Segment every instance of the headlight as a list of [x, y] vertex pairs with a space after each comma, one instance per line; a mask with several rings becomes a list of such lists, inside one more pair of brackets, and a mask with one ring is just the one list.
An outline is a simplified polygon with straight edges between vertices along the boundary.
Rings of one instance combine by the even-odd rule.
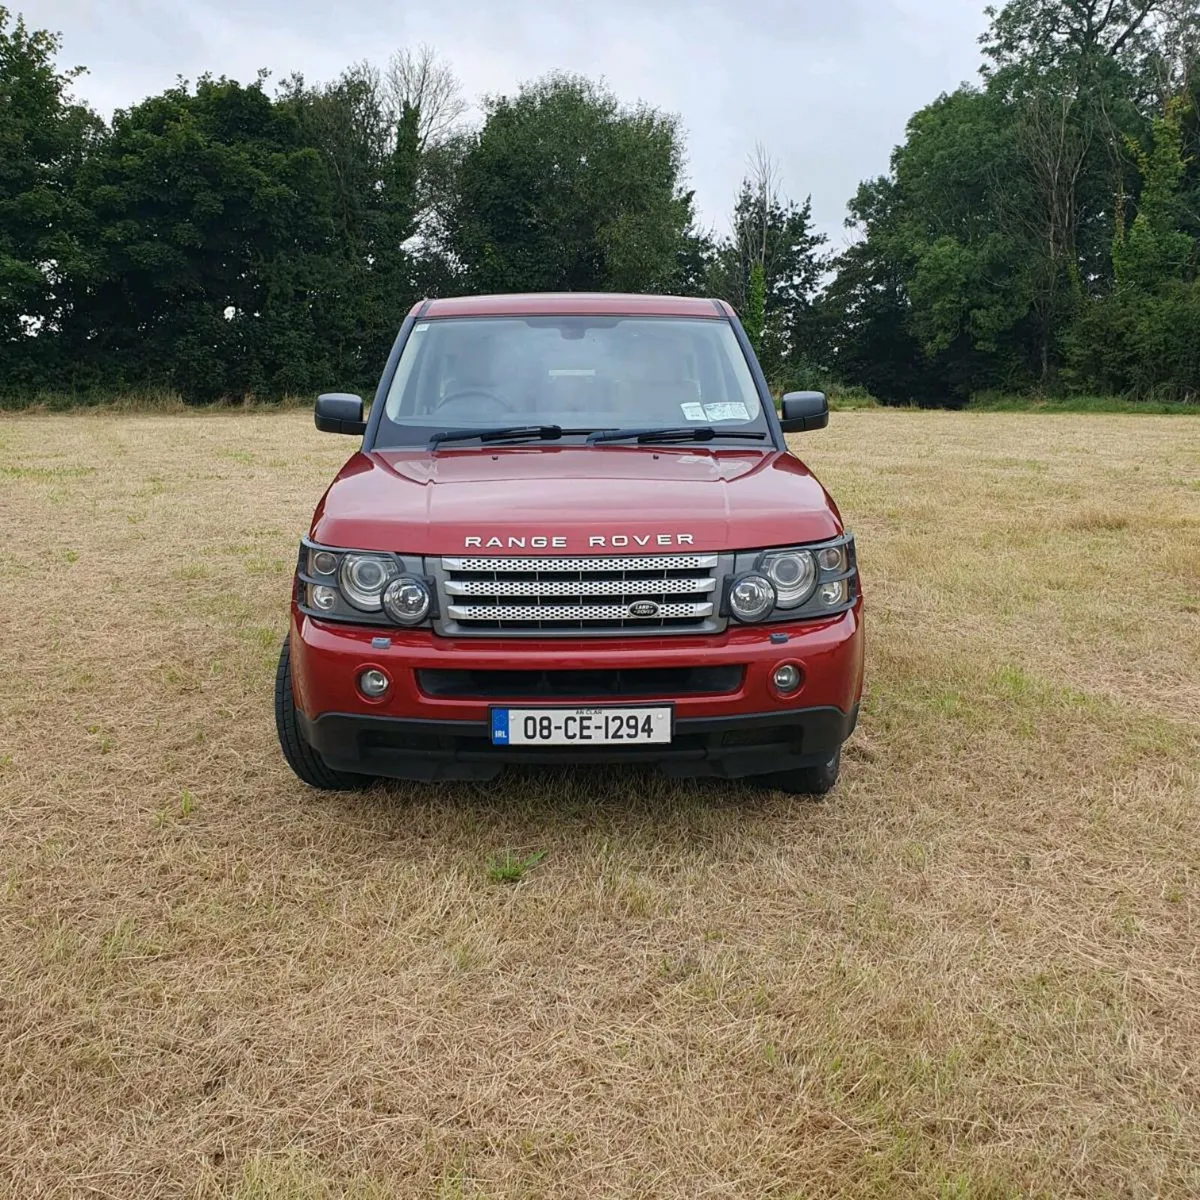
[[853, 534], [844, 533], [824, 541], [735, 552], [731, 572], [732, 582], [726, 595], [724, 610], [732, 619], [744, 624], [786, 623], [809, 620], [827, 620], [855, 604], [859, 596], [858, 571]]
[[371, 626], [428, 627], [437, 610], [435, 583], [424, 577], [424, 559], [420, 556], [323, 546], [304, 539], [298, 562], [296, 595], [302, 609], [311, 615], [332, 621]]
[[400, 576], [388, 585], [382, 596], [382, 605], [385, 613], [398, 624], [406, 626], [414, 626], [420, 624], [428, 616], [431, 606], [431, 596], [427, 586], [423, 581], [409, 576]]
[[756, 623], [765, 619], [776, 606], [776, 591], [770, 580], [763, 575], [749, 574], [735, 580], [730, 588], [729, 599], [730, 610], [737, 619], [744, 623]]
[[818, 572], [814, 556], [810, 551], [797, 549], [777, 552], [765, 555], [761, 564], [776, 591], [778, 607], [785, 609], [796, 608], [805, 602], [811, 595], [816, 585]]
[[342, 561], [338, 575], [341, 592], [352, 605], [365, 611], [378, 611], [381, 607], [381, 596], [390, 579], [394, 577], [398, 569], [393, 560], [377, 556], [352, 554], [346, 556]]

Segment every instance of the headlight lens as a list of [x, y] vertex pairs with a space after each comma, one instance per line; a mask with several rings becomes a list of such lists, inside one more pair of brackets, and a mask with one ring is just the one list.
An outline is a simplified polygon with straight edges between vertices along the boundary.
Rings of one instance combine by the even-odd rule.
[[397, 573], [398, 568], [391, 559], [370, 555], [347, 555], [342, 561], [338, 577], [342, 593], [351, 604], [365, 611], [378, 611], [381, 607], [381, 596], [390, 579]]
[[383, 594], [382, 599], [383, 608], [387, 616], [400, 625], [413, 626], [420, 624], [428, 616], [431, 606], [431, 597], [425, 582], [410, 576], [402, 576], [390, 582]]
[[734, 616], [743, 623], [756, 623], [766, 618], [776, 606], [776, 590], [770, 580], [763, 575], [751, 574], [735, 580], [731, 587], [729, 595], [729, 605]]
[[337, 594], [334, 588], [321, 585], [310, 585], [310, 602], [314, 608], [324, 611], [330, 611], [336, 606]]
[[827, 583], [820, 587], [820, 599], [823, 604], [829, 607], [834, 607], [846, 603], [848, 596], [848, 581], [842, 581]]
[[831, 573], [843, 573], [847, 567], [847, 554], [845, 546], [836, 547], [826, 547], [818, 552], [818, 561], [822, 570]]
[[338, 556], [330, 551], [326, 550], [309, 550], [309, 569], [312, 574], [321, 575], [332, 575], [336, 573], [338, 566]]
[[805, 550], [789, 550], [771, 554], [764, 557], [762, 564], [777, 593], [779, 608], [791, 609], [799, 606], [811, 596], [817, 581], [817, 567], [812, 553]]

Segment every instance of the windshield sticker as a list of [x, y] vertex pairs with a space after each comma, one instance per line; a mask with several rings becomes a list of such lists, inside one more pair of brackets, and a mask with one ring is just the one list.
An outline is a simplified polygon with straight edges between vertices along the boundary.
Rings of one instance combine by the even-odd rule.
[[413, 332], [416, 333], [422, 333], [426, 331], [429, 327], [428, 323], [423, 323], [415, 325]]
[[704, 407], [698, 403], [682, 403], [680, 407], [686, 419], [690, 421], [704, 421], [706, 418]]
[[704, 415], [709, 421], [740, 420], [746, 421], [750, 419], [750, 414], [745, 404], [740, 402], [733, 402], [729, 403], [715, 403], [704, 405]]

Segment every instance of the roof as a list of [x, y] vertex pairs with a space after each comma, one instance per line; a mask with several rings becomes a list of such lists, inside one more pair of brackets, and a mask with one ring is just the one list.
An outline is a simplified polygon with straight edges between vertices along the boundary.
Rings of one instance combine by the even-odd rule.
[[[669, 296], [579, 292], [575, 293], [541, 293], [454, 297], [430, 300], [423, 316], [431, 318], [460, 316], [611, 315], [630, 316], [645, 315], [719, 319], [728, 310], [724, 303], [707, 299]], [[420, 302], [412, 311], [416, 314], [426, 302]]]

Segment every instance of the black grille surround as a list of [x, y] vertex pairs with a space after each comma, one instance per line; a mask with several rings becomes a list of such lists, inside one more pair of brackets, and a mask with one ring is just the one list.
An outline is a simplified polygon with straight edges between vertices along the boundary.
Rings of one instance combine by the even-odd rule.
[[554, 637], [706, 634], [724, 631], [727, 622], [721, 611], [724, 583], [733, 566], [734, 556], [711, 553], [674, 553], [646, 555], [544, 556], [456, 556], [427, 561], [437, 582], [439, 615], [434, 629], [443, 636]]
[[439, 698], [492, 699], [626, 699], [691, 695], [728, 695], [739, 691], [745, 676], [745, 668], [741, 664], [703, 667], [610, 669], [606, 670], [532, 670], [420, 669], [416, 671], [417, 686], [426, 695]]

